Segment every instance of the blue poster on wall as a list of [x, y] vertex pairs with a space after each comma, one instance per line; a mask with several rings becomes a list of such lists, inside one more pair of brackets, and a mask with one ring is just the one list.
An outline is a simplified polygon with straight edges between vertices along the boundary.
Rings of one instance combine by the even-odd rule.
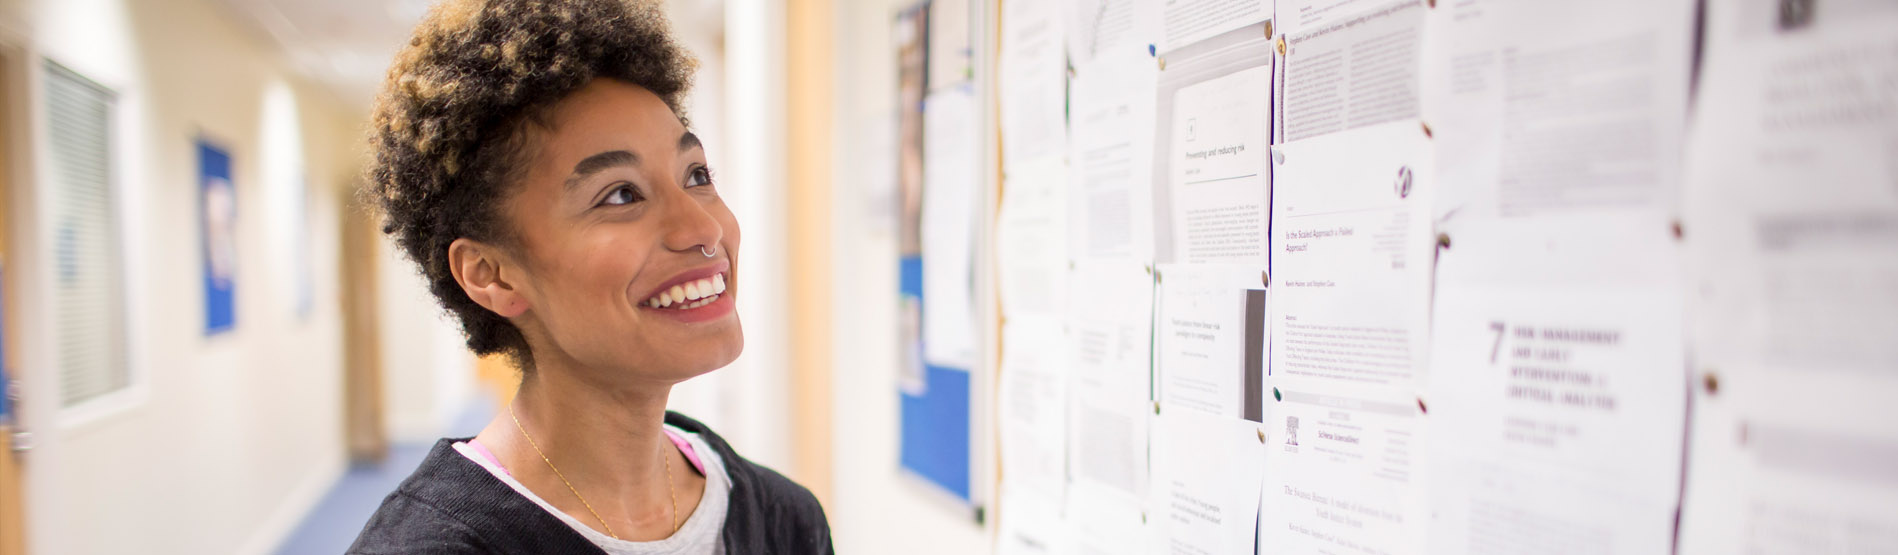
[[203, 256], [203, 280], [206, 336], [216, 335], [233, 329], [235, 322], [234, 290], [236, 257], [236, 229], [237, 207], [229, 153], [199, 138], [197, 144], [200, 172], [200, 219]]
[[901, 259], [900, 279], [905, 343], [900, 384], [901, 434], [899, 459], [901, 466], [964, 501], [971, 501], [970, 454], [970, 373], [963, 369], [927, 364], [923, 356], [919, 330], [922, 310], [926, 310], [922, 297], [922, 263], [920, 257], [908, 256]]

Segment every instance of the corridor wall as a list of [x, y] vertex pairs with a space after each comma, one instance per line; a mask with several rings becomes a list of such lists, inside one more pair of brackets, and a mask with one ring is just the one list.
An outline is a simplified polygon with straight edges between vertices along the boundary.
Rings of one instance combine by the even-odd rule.
[[[342, 288], [365, 285], [337, 282], [338, 222], [363, 163], [361, 141], [366, 105], [301, 78], [268, 37], [238, 23], [227, 6], [208, 1], [16, 0], [0, 4], [0, 46], [6, 57], [11, 159], [24, 161], [8, 180], [14, 208], [6, 217], [15, 241], [5, 268], [7, 286], [18, 293], [5, 309], [23, 344], [10, 346], [25, 387], [22, 425], [35, 433], [35, 448], [24, 458], [28, 549], [34, 553], [259, 553], [271, 551], [344, 470], [341, 327], [337, 298]], [[60, 407], [52, 306], [43, 294], [56, 280], [54, 233], [34, 206], [48, 197], [40, 82], [47, 62], [57, 63], [113, 92], [113, 179], [123, 241], [130, 387], [75, 406]], [[198, 168], [193, 144], [202, 138], [229, 151], [237, 202], [235, 327], [208, 338], [202, 332]], [[389, 358], [392, 421], [409, 422], [407, 435], [428, 435], [466, 400], [434, 392], [456, 388], [433, 374], [437, 366], [457, 364], [426, 351], [444, 325], [433, 308], [388, 314], [384, 346], [420, 345], [424, 351]], [[386, 275], [384, 299], [395, 298], [410, 275]], [[286, 225], [284, 207], [306, 203], [300, 225]], [[299, 284], [308, 284], [307, 303], [297, 302]]]

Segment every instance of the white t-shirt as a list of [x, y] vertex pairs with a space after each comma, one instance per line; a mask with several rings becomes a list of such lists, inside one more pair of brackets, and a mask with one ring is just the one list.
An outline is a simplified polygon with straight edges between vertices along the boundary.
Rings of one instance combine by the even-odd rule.
[[676, 532], [666, 539], [646, 542], [638, 542], [616, 539], [593, 529], [555, 507], [528, 489], [497, 463], [466, 442], [457, 442], [452, 445], [463, 456], [480, 465], [501, 481], [563, 522], [610, 555], [722, 555], [726, 552], [720, 538], [729, 506], [730, 478], [718, 454], [696, 434], [667, 426], [668, 431], [685, 438], [693, 447], [694, 454], [702, 465], [706, 481], [702, 496], [697, 507]]

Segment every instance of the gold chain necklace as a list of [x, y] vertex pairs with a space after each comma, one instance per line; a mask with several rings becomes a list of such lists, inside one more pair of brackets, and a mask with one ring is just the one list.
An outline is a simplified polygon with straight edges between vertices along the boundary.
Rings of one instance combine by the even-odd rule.
[[[511, 402], [508, 407], [511, 418], [520, 432], [530, 445], [569, 490], [602, 525], [608, 535], [616, 540], [620, 539], [613, 531], [610, 525], [577, 491], [545, 454], [521, 424]], [[670, 468], [670, 457], [664, 455], [662, 450], [662, 460], [665, 466], [669, 498], [671, 506], [672, 533], [676, 533], [679, 527], [676, 497], [673, 486], [672, 472]]]

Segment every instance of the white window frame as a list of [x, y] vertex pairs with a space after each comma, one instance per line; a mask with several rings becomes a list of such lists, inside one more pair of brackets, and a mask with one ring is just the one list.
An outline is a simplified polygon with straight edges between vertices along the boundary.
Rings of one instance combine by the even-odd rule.
[[57, 232], [54, 219], [54, 188], [58, 186], [51, 144], [49, 105], [46, 89], [54, 66], [87, 81], [112, 96], [107, 132], [108, 186], [117, 199], [113, 207], [118, 243], [118, 263], [124, 371], [127, 379], [126, 386], [65, 406], [61, 389], [58, 347], [57, 302], [46, 301], [39, 322], [44, 334], [45, 357], [41, 358], [49, 366], [47, 376], [55, 382], [46, 390], [52, 394], [37, 401], [55, 407], [57, 426], [61, 432], [73, 432], [129, 415], [148, 404], [151, 397], [149, 374], [143, 362], [146, 352], [138, 325], [143, 315], [138, 308], [146, 297], [143, 284], [133, 278], [136, 268], [147, 268], [135, 245], [136, 230], [144, 228], [138, 209], [145, 196], [127, 181], [139, 169], [128, 139], [137, 137], [135, 100], [127, 88], [98, 80], [94, 74], [41, 53], [30, 53], [26, 59], [27, 95], [32, 126], [31, 143], [33, 164], [35, 240], [41, 262], [37, 281], [43, 285], [34, 294], [50, 299], [57, 285]]

